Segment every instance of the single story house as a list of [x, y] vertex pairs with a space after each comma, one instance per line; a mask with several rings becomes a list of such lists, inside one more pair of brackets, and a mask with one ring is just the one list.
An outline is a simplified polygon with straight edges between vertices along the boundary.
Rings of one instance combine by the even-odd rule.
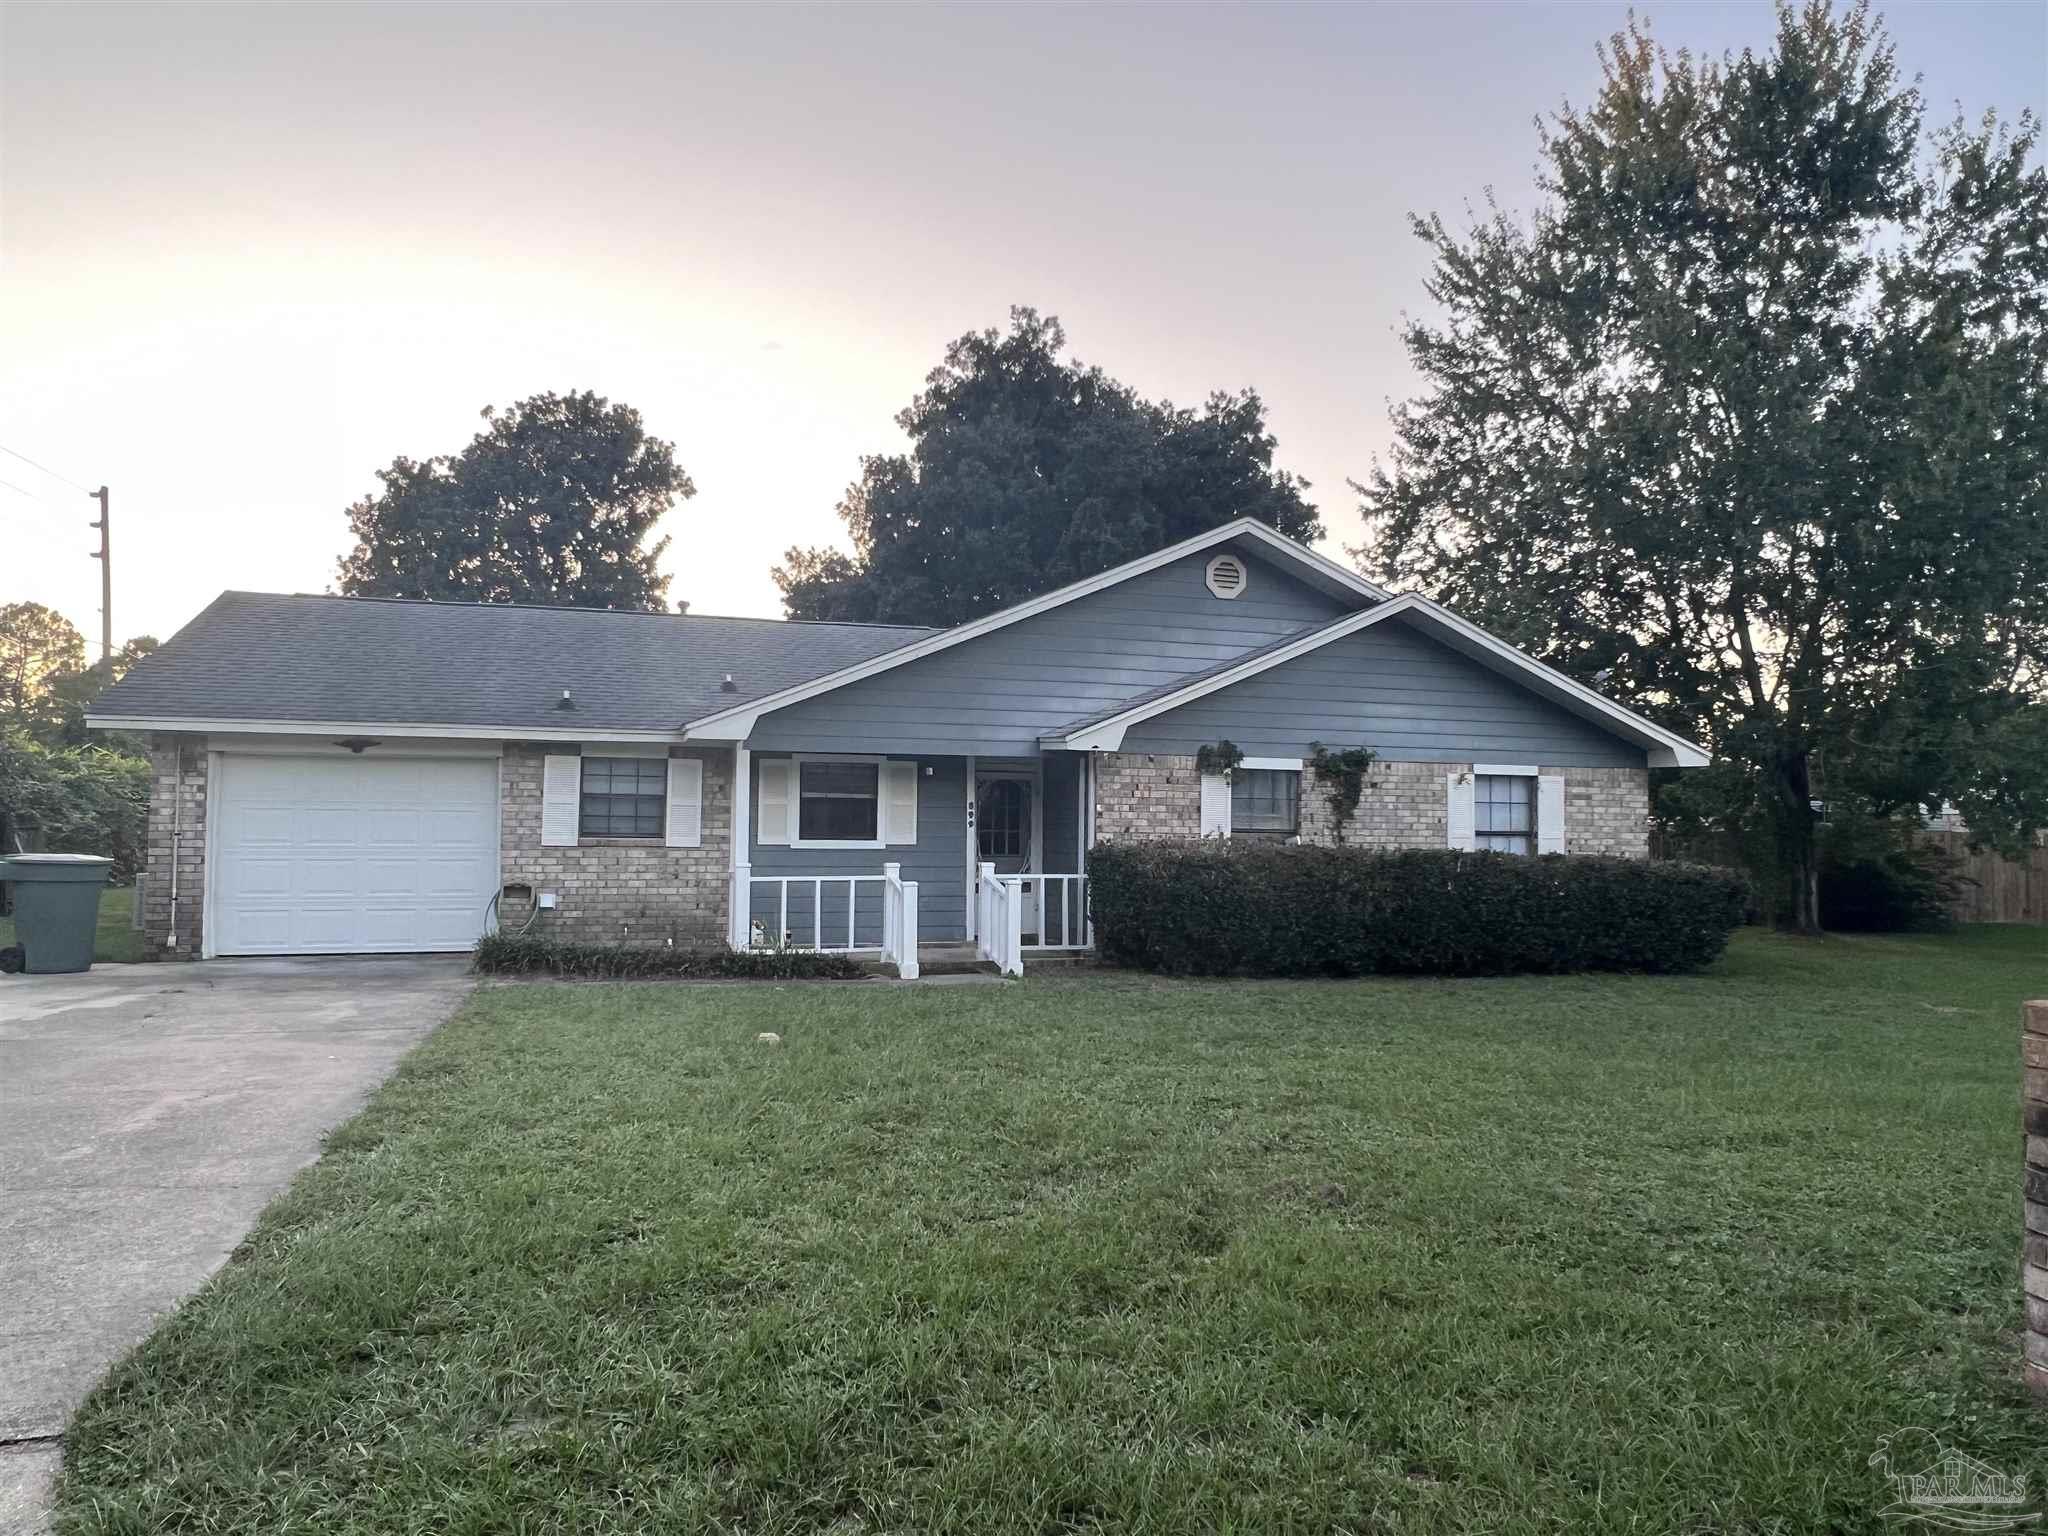
[[[156, 945], [182, 956], [466, 950], [491, 923], [588, 939], [876, 949], [970, 940], [1015, 970], [1022, 951], [1087, 945], [1084, 860], [1096, 843], [1209, 835], [1331, 841], [1330, 797], [1303, 774], [1314, 742], [1378, 754], [1344, 840], [1363, 845], [1645, 856], [1649, 767], [1704, 765], [1703, 749], [1536, 661], [1423, 596], [1396, 596], [1248, 518], [1086, 579], [951, 629], [226, 592], [97, 702], [91, 725], [148, 734], [154, 768], [142, 923]], [[1244, 754], [1230, 778], [1197, 772], [1199, 749], [1228, 740]]]

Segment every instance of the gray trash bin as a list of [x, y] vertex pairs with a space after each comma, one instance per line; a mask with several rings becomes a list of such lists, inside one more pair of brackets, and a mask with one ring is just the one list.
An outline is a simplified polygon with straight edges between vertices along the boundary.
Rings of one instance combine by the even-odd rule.
[[110, 875], [112, 859], [80, 854], [21, 854], [0, 861], [0, 879], [12, 883], [16, 942], [24, 950], [26, 970], [32, 974], [87, 971], [92, 963], [100, 894]]

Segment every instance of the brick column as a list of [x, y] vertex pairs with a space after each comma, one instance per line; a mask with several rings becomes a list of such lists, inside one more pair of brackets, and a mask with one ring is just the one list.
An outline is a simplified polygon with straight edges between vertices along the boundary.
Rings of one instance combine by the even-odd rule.
[[2048, 1396], [2048, 999], [2022, 1003], [2023, 1117], [2025, 1136], [2023, 1289], [2025, 1298], [2024, 1373], [2029, 1386], [2039, 1395]]

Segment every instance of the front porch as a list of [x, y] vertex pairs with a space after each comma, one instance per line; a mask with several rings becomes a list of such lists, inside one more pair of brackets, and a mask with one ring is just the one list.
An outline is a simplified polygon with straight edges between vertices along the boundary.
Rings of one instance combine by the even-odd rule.
[[736, 948], [791, 947], [872, 956], [911, 977], [921, 972], [920, 955], [942, 946], [1019, 975], [1026, 956], [1081, 953], [1093, 945], [1087, 917], [1086, 852], [1093, 838], [1088, 755], [1058, 751], [1030, 757], [920, 756], [820, 752], [754, 753], [738, 748], [728, 940]]

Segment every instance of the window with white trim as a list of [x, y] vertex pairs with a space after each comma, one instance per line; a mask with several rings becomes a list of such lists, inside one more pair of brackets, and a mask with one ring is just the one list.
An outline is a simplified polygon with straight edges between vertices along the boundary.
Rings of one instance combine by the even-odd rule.
[[808, 760], [799, 763], [798, 841], [803, 842], [877, 842], [880, 837], [880, 765], [876, 762]]
[[1254, 769], [1240, 766], [1232, 772], [1230, 828], [1231, 836], [1273, 840], [1288, 840], [1299, 834], [1300, 771], [1288, 769]]
[[1535, 851], [1535, 777], [1517, 775], [1477, 775], [1474, 782], [1474, 831], [1476, 848], [1528, 855]]
[[581, 761], [579, 835], [593, 838], [661, 838], [664, 834], [668, 760], [664, 757], [584, 757]]

